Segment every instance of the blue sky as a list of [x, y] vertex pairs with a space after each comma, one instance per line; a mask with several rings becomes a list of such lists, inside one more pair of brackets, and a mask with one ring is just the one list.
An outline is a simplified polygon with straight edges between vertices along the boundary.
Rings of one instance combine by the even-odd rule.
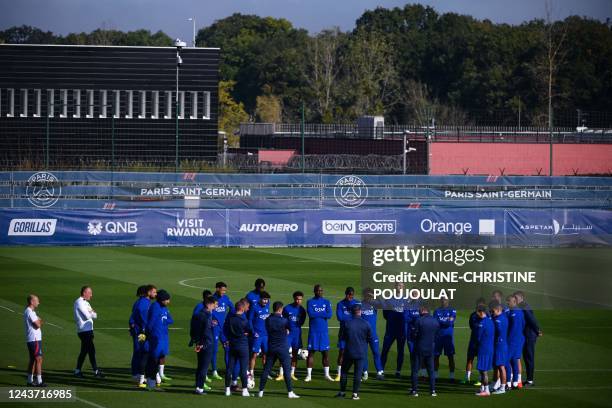
[[[198, 27], [208, 26], [216, 20], [226, 17], [236, 12], [286, 18], [297, 27], [304, 28], [313, 33], [337, 25], [343, 30], [353, 29], [355, 20], [366, 10], [381, 6], [386, 8], [399, 7], [416, 2], [393, 0], [0, 0], [0, 30], [16, 25], [31, 25], [60, 34], [83, 31], [88, 32], [101, 27], [127, 31], [142, 28], [154, 31], [162, 30], [172, 37], [191, 38], [192, 25], [186, 19], [195, 15]], [[429, 0], [417, 2], [430, 5], [440, 12], [455, 12], [471, 15], [479, 19], [487, 18], [493, 21], [514, 24], [544, 16], [544, 0]], [[558, 19], [573, 14], [592, 17], [604, 21], [612, 16], [612, 0], [553, 0], [554, 17]]]

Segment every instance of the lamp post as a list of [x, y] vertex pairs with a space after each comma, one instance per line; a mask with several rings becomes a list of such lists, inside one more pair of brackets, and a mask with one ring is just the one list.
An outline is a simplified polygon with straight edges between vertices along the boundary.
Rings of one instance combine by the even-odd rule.
[[195, 49], [196, 45], [196, 17], [194, 16], [195, 17], [191, 17], [186, 21], [190, 21], [192, 22], [193, 30], [192, 45]]
[[175, 102], [176, 100], [175, 115], [176, 119], [175, 120], [176, 125], [175, 130], [175, 172], [178, 172], [179, 164], [179, 158], [178, 154], [179, 150], [179, 69], [182, 63], [182, 59], [180, 55], [181, 49], [186, 46], [186, 43], [177, 38], [175, 41], [176, 53], [176, 95]]

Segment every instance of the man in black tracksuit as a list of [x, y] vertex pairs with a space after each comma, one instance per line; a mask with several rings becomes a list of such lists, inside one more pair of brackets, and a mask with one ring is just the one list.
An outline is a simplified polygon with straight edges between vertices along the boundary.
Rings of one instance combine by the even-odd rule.
[[354, 304], [352, 308], [353, 319], [346, 320], [340, 329], [339, 338], [345, 342], [345, 346], [341, 370], [340, 387], [340, 391], [336, 396], [342, 398], [345, 396], [345, 392], [348, 379], [348, 372], [353, 365], [355, 366], [354, 371], [352, 400], [359, 400], [359, 389], [364, 366], [367, 355], [367, 346], [372, 339], [372, 334], [370, 324], [361, 318], [361, 304]]
[[525, 364], [525, 368], [527, 380], [524, 384], [525, 387], [529, 387], [534, 385], [535, 357], [535, 347], [537, 338], [543, 335], [533, 311], [526, 300], [523, 292], [519, 291], [514, 293], [519, 306], [524, 311], [525, 325], [524, 333], [525, 337], [525, 342], [523, 348], [523, 357]]
[[224, 323], [223, 331], [226, 337], [229, 348], [229, 360], [225, 376], [225, 395], [230, 397], [231, 393], [230, 385], [232, 377], [232, 373], [236, 364], [240, 364], [240, 377], [242, 385], [242, 396], [246, 397], [250, 396], [247, 386], [247, 369], [249, 361], [249, 350], [248, 337], [250, 333], [249, 323], [245, 313], [248, 309], [248, 303], [244, 299], [235, 304], [235, 313], [228, 316]]
[[195, 394], [204, 394], [204, 383], [208, 368], [211, 363], [214, 339], [212, 311], [215, 307], [216, 301], [211, 297], [207, 297], [204, 301], [204, 308], [198, 313], [193, 315], [191, 327], [193, 331], [192, 336], [192, 340], [195, 344], [195, 350], [197, 354], [196, 385]]
[[284, 373], [284, 378], [288, 393], [288, 398], [300, 398], [293, 391], [292, 385], [291, 372], [291, 359], [287, 337], [290, 327], [289, 320], [282, 316], [283, 308], [283, 303], [278, 301], [273, 304], [273, 313], [265, 321], [265, 325], [268, 336], [268, 349], [266, 362], [260, 379], [259, 392], [258, 396], [263, 397], [265, 386], [269, 375], [276, 360], [279, 359]]
[[419, 310], [420, 316], [414, 325], [414, 331], [410, 334], [414, 337], [415, 350], [411, 355], [411, 365], [412, 387], [411, 395], [418, 396], [418, 371], [423, 364], [428, 372], [431, 396], [436, 396], [435, 387], [434, 357], [435, 355], [435, 340], [440, 327], [438, 320], [429, 314], [429, 310], [426, 306], [422, 305]]

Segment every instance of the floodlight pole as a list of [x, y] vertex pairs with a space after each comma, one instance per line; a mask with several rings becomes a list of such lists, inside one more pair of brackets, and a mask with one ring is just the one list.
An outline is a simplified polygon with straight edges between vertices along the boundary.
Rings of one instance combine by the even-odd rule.
[[195, 16], [193, 17], [188, 18], [188, 21], [191, 21], [193, 26], [193, 31], [192, 44], [195, 49], [196, 45], [196, 18]]
[[178, 172], [179, 166], [179, 69], [182, 62], [180, 55], [181, 45], [180, 47], [179, 42], [177, 38], [176, 65], [176, 84], [175, 107], [175, 172]]

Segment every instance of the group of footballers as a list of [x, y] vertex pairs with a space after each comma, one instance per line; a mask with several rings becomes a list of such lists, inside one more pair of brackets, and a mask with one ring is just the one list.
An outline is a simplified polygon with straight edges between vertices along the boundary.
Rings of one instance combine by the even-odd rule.
[[[278, 301], [271, 304], [265, 281], [260, 278], [255, 281], [254, 289], [234, 304], [228, 296], [226, 283], [217, 281], [214, 292], [204, 289], [202, 301], [195, 306], [191, 317], [189, 346], [197, 353], [196, 385], [195, 394], [206, 394], [212, 380], [221, 380], [216, 358], [221, 347], [224, 351], [225, 373], [225, 395], [230, 396], [234, 391], [250, 397], [249, 389], [255, 386], [255, 364], [260, 355], [264, 368], [259, 380], [259, 396], [263, 396], [267, 380], [285, 381], [289, 398], [300, 398], [293, 391], [292, 381], [298, 381], [295, 370], [299, 359], [306, 359], [307, 372], [304, 382], [311, 382], [315, 353], [321, 352], [325, 380], [342, 382], [340, 396], [344, 396], [347, 372], [352, 363], [356, 361], [353, 398], [358, 399], [358, 384], [368, 379], [367, 348], [371, 351], [377, 379], [383, 380], [388, 354], [393, 344], [397, 347], [396, 377], [400, 377], [406, 345], [411, 355], [413, 383], [412, 395], [418, 396], [414, 379], [417, 371], [422, 376], [429, 375], [432, 396], [436, 395], [434, 388], [441, 354], [448, 356], [450, 381], [455, 382], [454, 337], [456, 310], [444, 299], [431, 317], [427, 308], [419, 302], [394, 299], [383, 301], [375, 299], [371, 289], [364, 289], [362, 301], [356, 300], [354, 288], [347, 287], [344, 298], [336, 304], [336, 317], [340, 325], [338, 342], [337, 375], [332, 378], [329, 358], [330, 342], [328, 322], [334, 316], [331, 302], [323, 296], [323, 286], [314, 285], [314, 296], [303, 306], [304, 294], [298, 290], [292, 294], [293, 301], [286, 305]], [[468, 347], [465, 379], [461, 382], [480, 386], [477, 396], [505, 393], [509, 389], [533, 385], [535, 339], [542, 334], [533, 313], [522, 292], [515, 292], [504, 300], [501, 291], [494, 291], [490, 300], [478, 299], [475, 311], [469, 317], [470, 338]], [[161, 384], [171, 380], [165, 373], [165, 360], [169, 353], [169, 327], [174, 322], [169, 310], [170, 294], [151, 285], [138, 287], [129, 322], [129, 328], [133, 341], [131, 373], [141, 389], [162, 390]], [[36, 296], [30, 295], [25, 313], [26, 333], [30, 355], [28, 383], [32, 385], [34, 373], [41, 384], [42, 351], [40, 329], [43, 321], [34, 313], [39, 302]], [[381, 351], [377, 332], [378, 310], [387, 322]], [[435, 321], [429, 338], [421, 332], [427, 319]], [[307, 346], [302, 345], [302, 327], [309, 318]], [[480, 381], [472, 381], [472, 370], [475, 357]], [[528, 381], [522, 382], [521, 356], [525, 362]], [[84, 356], [82, 347], [77, 366], [79, 375]], [[279, 373], [272, 375], [272, 369], [277, 359], [280, 363]], [[488, 373], [492, 369], [494, 385], [490, 387]], [[433, 344], [423, 346], [423, 338], [432, 340]], [[360, 326], [351, 324], [356, 319], [365, 321]], [[86, 339], [93, 346], [93, 332]], [[91, 288], [84, 287], [86, 301]], [[431, 358], [433, 371], [426, 363]], [[96, 375], [101, 372], [94, 366]]]

